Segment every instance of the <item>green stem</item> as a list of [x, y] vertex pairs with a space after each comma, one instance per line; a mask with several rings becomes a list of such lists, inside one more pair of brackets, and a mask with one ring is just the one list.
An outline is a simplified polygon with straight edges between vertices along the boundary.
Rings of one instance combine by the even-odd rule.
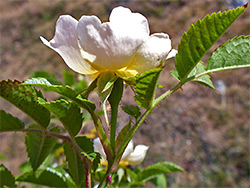
[[123, 80], [120, 78], [118, 78], [115, 82], [111, 93], [108, 99], [109, 102], [111, 106], [111, 119], [110, 136], [110, 142], [113, 153], [113, 157], [112, 157], [114, 160], [115, 151], [115, 147], [116, 129], [117, 119], [119, 103], [121, 100], [123, 92]]
[[186, 82], [186, 81], [181, 82], [181, 81], [172, 89], [171, 89], [164, 93], [156, 99], [154, 100], [152, 104], [145, 112], [140, 118], [130, 131], [130, 133], [126, 135], [124, 139], [124, 143], [119, 149], [117, 156], [119, 156], [123, 153], [129, 142], [132, 138], [139, 127], [145, 120], [155, 107], [158, 104], [164, 99], [170, 95], [172, 94], [183, 86]]
[[117, 121], [118, 109], [118, 105], [112, 105], [112, 102], [111, 105], [111, 124], [110, 135], [110, 139], [111, 147], [113, 151], [114, 154], [115, 152], [115, 145], [116, 129]]

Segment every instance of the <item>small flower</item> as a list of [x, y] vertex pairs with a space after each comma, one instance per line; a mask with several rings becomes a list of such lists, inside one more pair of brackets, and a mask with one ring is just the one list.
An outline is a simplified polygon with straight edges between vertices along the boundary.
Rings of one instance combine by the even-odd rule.
[[59, 18], [56, 25], [56, 30], [54, 38], [48, 42], [44, 37], [40, 37], [43, 43], [54, 50], [59, 53], [69, 67], [77, 72], [94, 77], [98, 76], [101, 72], [113, 72], [117, 75], [123, 78], [124, 77], [134, 76], [150, 69], [160, 66], [161, 62], [165, 63], [166, 59], [176, 56], [176, 50], [171, 50], [171, 41], [166, 33], [156, 33], [149, 36], [149, 28], [147, 19], [142, 15], [138, 13], [132, 13], [129, 8], [118, 7], [113, 9], [108, 22], [101, 23], [100, 19], [95, 16], [82, 16], [79, 21], [68, 15], [64, 15]]
[[[149, 148], [148, 146], [142, 145], [137, 145], [134, 150], [133, 147], [134, 147], [133, 142], [133, 141], [131, 140], [128, 145], [123, 154], [121, 158], [121, 160], [119, 164], [124, 167], [125, 166], [132, 165], [132, 166], [140, 164], [144, 159]], [[94, 151], [100, 153], [102, 157], [102, 163], [105, 164], [106, 164], [106, 155], [103, 148], [99, 138], [95, 138], [93, 142], [94, 142]]]

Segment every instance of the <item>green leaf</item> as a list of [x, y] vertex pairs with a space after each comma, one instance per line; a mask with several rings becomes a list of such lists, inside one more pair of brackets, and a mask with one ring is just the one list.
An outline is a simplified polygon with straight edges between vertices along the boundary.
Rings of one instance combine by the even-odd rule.
[[0, 166], [0, 186], [1, 188], [6, 186], [9, 187], [16, 187], [15, 180], [15, 178], [7, 168], [2, 164]]
[[109, 102], [111, 107], [111, 120], [110, 137], [110, 141], [111, 147], [115, 152], [115, 145], [116, 129], [117, 119], [119, 103], [120, 103], [123, 93], [123, 89], [124, 85], [123, 84], [123, 80], [120, 78], [118, 78], [115, 82], [110, 95], [108, 99]]
[[102, 92], [108, 91], [107, 90], [111, 87], [112, 87], [115, 82], [118, 78], [116, 75], [115, 77], [108, 82], [105, 86]]
[[156, 176], [157, 175], [166, 173], [177, 172], [184, 172], [184, 169], [183, 169], [177, 165], [173, 164], [175, 163], [165, 162], [160, 162], [158, 163], [157, 163], [147, 167], [138, 174], [137, 179], [139, 181], [144, 181], [152, 178]]
[[9, 81], [11, 80], [5, 81], [5, 80], [0, 82], [0, 95], [6, 100], [13, 104], [28, 115], [41, 126], [45, 128], [47, 127], [50, 121], [50, 113], [47, 109], [42, 106], [37, 102], [37, 98], [39, 97], [43, 98], [42, 93], [31, 86], [23, 85], [20, 82], [16, 81]]
[[63, 143], [64, 147], [64, 152], [66, 156], [66, 161], [68, 162], [69, 172], [70, 176], [71, 176], [77, 186], [80, 187], [80, 186], [84, 187], [85, 177], [84, 168], [81, 159], [77, 153], [68, 142], [65, 142]]
[[131, 188], [135, 188], [145, 186], [146, 185], [145, 182], [137, 182], [139, 181], [135, 182], [129, 183], [129, 187]]
[[88, 100], [81, 97], [81, 95], [78, 95], [77, 98], [73, 99], [70, 99], [79, 105], [81, 107], [87, 110], [90, 114], [94, 111], [96, 107], [94, 103]]
[[68, 98], [75, 98], [77, 95], [77, 93], [68, 86], [60, 85], [53, 84], [50, 80], [43, 78], [33, 78], [25, 81], [22, 85], [31, 85], [40, 87], [48, 90], [51, 91], [55, 92], [64, 96]]
[[[192, 81], [202, 85], [204, 85], [212, 89], [214, 89], [214, 87], [209, 75], [203, 75], [203, 76], [193, 79], [192, 80]], [[198, 74], [206, 71], [206, 69], [203, 62], [201, 60], [194, 68], [190, 73], [188, 76], [187, 80]]]
[[75, 137], [76, 142], [83, 151], [87, 153], [90, 153], [94, 151], [94, 148], [93, 141], [85, 136], [77, 136], [79, 137]]
[[99, 163], [100, 165], [101, 159], [103, 157], [101, 157], [100, 153], [95, 153], [97, 154], [93, 162], [92, 163], [92, 170], [95, 172], [97, 170]]
[[246, 7], [237, 7], [239, 8], [229, 10], [222, 13], [220, 12], [205, 16], [202, 20], [198, 20], [195, 24], [191, 26], [187, 32], [183, 34], [181, 41], [178, 47], [178, 52], [176, 56], [176, 63], [175, 65], [177, 70], [180, 77], [185, 79], [191, 71], [201, 59], [218, 39], [227, 29], [237, 18], [241, 13], [243, 13]]
[[158, 175], [154, 178], [149, 181], [154, 184], [156, 188], [167, 188], [167, 181], [165, 175], [161, 174], [162, 175]]
[[154, 100], [156, 88], [159, 77], [162, 70], [161, 68], [157, 68], [149, 71], [145, 72], [140, 76], [136, 79], [136, 84], [135, 88], [136, 90], [136, 94], [135, 99], [137, 103], [140, 107], [147, 108], [152, 105], [153, 100]]
[[[83, 91], [83, 90], [87, 89], [88, 85], [88, 82], [82, 78], [76, 82], [73, 86], [76, 92], [78, 93], [82, 93]], [[88, 97], [83, 97], [86, 98]]]
[[[106, 101], [110, 94], [112, 90], [113, 83], [114, 83], [113, 81], [116, 77], [114, 73], [112, 72], [105, 72], [103, 73], [102, 73], [98, 79], [97, 84], [97, 88], [100, 99], [102, 103], [105, 101]], [[109, 85], [108, 86], [108, 87], [105, 86]]]
[[48, 79], [52, 79], [56, 80], [56, 76], [52, 73], [51, 73], [44, 71], [37, 71], [35, 72], [34, 72], [28, 75], [30, 78], [39, 78], [40, 77]]
[[123, 111], [133, 117], [137, 120], [138, 118], [138, 116], [139, 118], [141, 114], [141, 110], [137, 107], [139, 106], [129, 105], [125, 105], [127, 106], [123, 106], [121, 107]]
[[99, 78], [98, 76], [94, 81], [92, 81], [90, 85], [83, 91], [82, 96], [84, 98], [88, 98], [88, 97], [91, 91], [92, 92], [97, 86], [97, 82]]
[[[44, 134], [43, 134], [36, 132], [27, 132], [25, 138], [26, 149], [30, 160], [29, 160], [33, 169], [33, 171], [37, 171], [36, 170], [43, 162], [52, 150], [55, 145], [57, 141], [57, 138], [47, 136]], [[60, 131], [58, 127], [53, 127], [48, 130], [51, 132], [59, 133], [59, 131]], [[33, 124], [28, 127], [28, 129], [40, 129], [38, 125]]]
[[21, 130], [25, 127], [23, 122], [17, 118], [13, 116], [10, 114], [9, 114], [2, 110], [0, 110], [0, 132], [9, 131]]
[[66, 187], [64, 188], [69, 187], [67, 181], [66, 177], [60, 172], [59, 172], [54, 169], [50, 168], [45, 168], [47, 169], [38, 169], [35, 173], [31, 171], [30, 172], [26, 172], [17, 177], [17, 181], [21, 182], [25, 182], [32, 183], [45, 186], [52, 187], [59, 187], [57, 188]]
[[80, 113], [80, 108], [75, 104], [69, 101], [67, 101], [63, 99], [55, 101], [48, 102], [44, 101], [41, 99], [39, 99], [40, 104], [46, 108], [50, 111], [61, 121], [63, 125], [72, 136], [73, 136], [77, 135], [80, 130], [82, 126], [83, 118], [81, 111]]
[[33, 78], [35, 79], [30, 79], [25, 81], [22, 85], [31, 85], [36, 86], [47, 89], [47, 90], [55, 92], [64, 96], [70, 99], [85, 109], [89, 112], [91, 112], [95, 110], [95, 104], [92, 102], [86, 99], [84, 99], [68, 86], [56, 85], [54, 85], [47, 80], [43, 78], [37, 78], [39, 79]]
[[62, 85], [64, 84], [60, 81], [58, 81], [55, 75], [51, 73], [44, 71], [37, 71], [35, 72], [34, 72], [30, 74], [29, 75], [30, 78], [44, 78], [50, 81], [50, 83], [52, 83], [54, 85]]
[[64, 70], [63, 73], [63, 77], [65, 85], [73, 86], [75, 83], [75, 77], [73, 73], [69, 72]]
[[172, 76], [178, 80], [179, 82], [180, 78], [177, 71], [171, 70], [170, 72]]
[[125, 125], [119, 133], [116, 139], [115, 145], [116, 151], [116, 155], [119, 150], [121, 145], [124, 143], [124, 139], [127, 134], [129, 134], [129, 131], [131, 127], [131, 120], [129, 120], [129, 122], [126, 126]]
[[250, 35], [246, 36], [242, 36], [233, 38], [235, 39], [230, 40], [226, 43], [218, 48], [212, 55], [209, 59], [207, 63], [207, 69], [209, 72], [213, 72], [231, 69], [247, 67], [250, 67]]
[[92, 162], [94, 161], [98, 154], [99, 153], [93, 152], [88, 154], [84, 152], [80, 152], [85, 156]]

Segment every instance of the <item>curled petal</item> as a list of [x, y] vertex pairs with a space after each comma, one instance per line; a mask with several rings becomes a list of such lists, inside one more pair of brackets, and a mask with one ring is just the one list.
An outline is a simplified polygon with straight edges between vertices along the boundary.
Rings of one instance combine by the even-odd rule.
[[79, 39], [79, 44], [83, 51], [96, 57], [90, 60], [92, 66], [99, 70], [113, 70], [120, 69], [124, 67], [128, 66], [132, 59], [134, 54], [145, 40], [149, 37], [149, 31], [147, 19], [139, 13], [132, 13], [129, 9], [121, 7], [116, 7], [112, 12], [110, 16], [110, 22], [101, 23], [100, 19], [95, 16], [82, 16], [77, 26], [77, 31]]
[[131, 63], [127, 69], [129, 71], [134, 70], [138, 73], [141, 73], [150, 70], [150, 69], [158, 67], [163, 60], [164, 62], [169, 53], [171, 49], [171, 40], [170, 40], [168, 35], [164, 33], [155, 33], [150, 36], [147, 41], [144, 42], [138, 50], [135, 55], [134, 58]]
[[93, 140], [94, 144], [94, 151], [100, 153], [103, 159], [106, 160], [106, 155], [104, 151], [103, 147], [99, 138], [97, 138]]
[[177, 50], [173, 49], [172, 49], [168, 55], [166, 59], [166, 60], [171, 58], [175, 57], [178, 52]]
[[137, 145], [134, 150], [126, 159], [126, 161], [127, 161], [129, 165], [137, 165], [141, 163], [144, 159], [146, 155], [147, 151], [149, 148], [148, 146], [142, 145]]
[[126, 158], [132, 153], [134, 145], [132, 140], [131, 140], [125, 150], [121, 158], [121, 160], [125, 159]]
[[96, 71], [89, 63], [82, 58], [78, 44], [77, 35], [77, 30], [76, 32], [77, 24], [79, 22], [72, 17], [68, 15], [64, 15], [59, 18], [56, 25], [56, 30], [54, 38], [48, 42], [47, 40], [42, 37], [40, 37], [43, 43], [61, 55], [61, 56], [69, 67], [75, 71], [79, 73], [86, 74], [92, 74], [96, 72]]

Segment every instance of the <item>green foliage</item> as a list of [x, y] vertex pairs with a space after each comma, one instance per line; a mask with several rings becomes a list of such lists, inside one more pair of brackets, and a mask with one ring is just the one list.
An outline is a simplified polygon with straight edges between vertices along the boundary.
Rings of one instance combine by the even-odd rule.
[[226, 30], [247, 7], [238, 7], [237, 9], [233, 9], [226, 11], [222, 13], [220, 12], [205, 16], [202, 20], [198, 20], [195, 24], [191, 26], [187, 32], [183, 34], [181, 41], [178, 47], [178, 53], [176, 56], [176, 68], [181, 79], [182, 78], [186, 78], [191, 71], [211, 47]]
[[2, 164], [0, 166], [0, 186], [1, 188], [6, 186], [9, 187], [16, 187], [15, 180], [15, 178], [7, 168]]
[[167, 182], [166, 178], [164, 174], [160, 174], [162, 175], [159, 175], [149, 181], [155, 185], [155, 188], [167, 188]]
[[88, 98], [88, 97], [91, 91], [92, 92], [97, 86], [97, 82], [99, 77], [96, 78], [96, 79], [92, 81], [90, 85], [82, 92], [81, 96], [84, 98]]
[[230, 40], [226, 43], [218, 48], [212, 55], [209, 59], [207, 63], [207, 69], [209, 72], [213, 72], [231, 69], [247, 67], [250, 67], [250, 35], [246, 36], [242, 36], [233, 38], [235, 39]]
[[17, 118], [13, 116], [10, 114], [9, 114], [2, 110], [0, 110], [0, 132], [9, 131], [21, 130], [24, 129], [24, 125], [25, 126], [23, 122]]
[[31, 72], [28, 76], [31, 78], [41, 78], [39, 77], [43, 78], [57, 80], [56, 76], [53, 74], [46, 71], [45, 71], [39, 70], [41, 71], [36, 71], [32, 73]]
[[114, 82], [116, 77], [114, 73], [110, 72], [103, 72], [105, 73], [101, 74], [97, 81], [97, 89], [100, 99], [102, 103], [106, 101], [110, 94], [112, 90]]
[[87, 153], [93, 152], [94, 150], [93, 142], [91, 141], [92, 140], [84, 136], [77, 136], [79, 137], [75, 137], [75, 139], [77, 143], [82, 150]]
[[[26, 151], [27, 149], [28, 156], [30, 160], [31, 165], [34, 172], [39, 167], [50, 153], [55, 145], [57, 141], [57, 138], [53, 137], [46, 136], [46, 134], [44, 134], [36, 132], [28, 132], [25, 137]], [[48, 131], [58, 133], [60, 131], [58, 127], [53, 127], [49, 129], [48, 130]], [[33, 124], [28, 127], [28, 129], [36, 129], [41, 130], [38, 125]]]
[[120, 101], [122, 97], [123, 91], [123, 80], [121, 78], [117, 79], [114, 83], [114, 87], [113, 85], [112, 91], [108, 99], [109, 103], [110, 101], [111, 106], [118, 106]]
[[141, 114], [141, 110], [137, 107], [139, 106], [129, 105], [125, 105], [127, 106], [123, 106], [121, 107], [123, 111], [133, 117], [137, 120], [140, 116]]
[[73, 73], [67, 71], [63, 71], [63, 77], [65, 85], [73, 86], [75, 83], [75, 78]]
[[161, 68], [156, 68], [143, 73], [143, 74], [136, 79], [136, 86], [135, 84], [136, 94], [135, 99], [139, 106], [147, 109], [150, 105], [151, 106], [155, 96], [155, 92], [156, 90], [157, 84], [160, 74], [162, 70]]
[[53, 82], [50, 82], [52, 81], [45, 78], [33, 78], [25, 81], [22, 85], [31, 85], [40, 87], [49, 90], [47, 91], [52, 91], [64, 96], [68, 98], [75, 98], [77, 95], [77, 93], [68, 86], [53, 84]]
[[131, 188], [135, 188], [145, 186], [146, 185], [145, 182], [140, 182], [139, 181], [135, 182], [129, 183], [129, 187]]
[[[203, 76], [193, 79], [192, 80], [192, 81], [208, 87], [214, 89], [214, 87], [209, 75], [203, 75]], [[203, 62], [200, 61], [192, 70], [189, 74], [187, 79], [191, 78], [196, 75], [198, 74], [206, 71], [206, 69]]]
[[78, 154], [74, 148], [73, 149], [71, 145], [69, 142], [65, 142], [63, 143], [64, 147], [64, 153], [66, 156], [66, 160], [68, 164], [69, 173], [72, 178], [77, 186], [78, 187], [84, 187], [85, 181], [85, 173], [81, 158], [80, 158]]
[[96, 109], [94, 103], [86, 99], [84, 99], [79, 95], [72, 89], [68, 86], [58, 85], [54, 85], [47, 80], [43, 78], [34, 78], [32, 79], [27, 80], [22, 84], [25, 85], [31, 85], [36, 86], [47, 89], [47, 90], [55, 92], [64, 96], [70, 99], [79, 105], [83, 108], [87, 110], [89, 112], [91, 112]]
[[116, 129], [117, 120], [118, 116], [118, 110], [119, 104], [121, 100], [123, 93], [124, 86], [123, 85], [123, 80], [120, 78], [115, 81], [115, 82], [110, 95], [108, 99], [109, 102], [111, 107], [111, 125], [110, 136], [110, 140], [111, 146], [114, 152], [115, 145]]
[[177, 165], [173, 164], [175, 163], [165, 162], [160, 162], [158, 163], [157, 163], [147, 167], [140, 172], [139, 173], [137, 177], [137, 180], [140, 181], [144, 181], [152, 178], [156, 176], [157, 175], [166, 173], [177, 172], [184, 172], [184, 169], [183, 169]]
[[34, 72], [30, 74], [29, 75], [30, 78], [44, 78], [48, 80], [52, 83], [54, 84], [52, 85], [62, 85], [62, 82], [58, 81], [55, 75], [51, 73], [44, 71], [38, 71]]
[[5, 80], [0, 82], [0, 88], [1, 92], [0, 93], [1, 97], [15, 105], [18, 108], [24, 112], [28, 115], [41, 126], [45, 128], [47, 127], [50, 121], [50, 113], [47, 109], [42, 106], [37, 102], [37, 98], [39, 97], [43, 98], [43, 96], [41, 92], [30, 86], [24, 85], [17, 81], [9, 81], [11, 80], [5, 81]]
[[129, 134], [129, 131], [131, 127], [131, 119], [128, 124], [122, 128], [122, 129], [119, 133], [116, 139], [115, 147], [116, 149], [116, 153], [117, 153], [120, 147], [124, 142], [124, 139], [127, 134]]
[[26, 172], [17, 177], [17, 181], [21, 182], [25, 182], [32, 183], [45, 186], [52, 187], [59, 187], [57, 188], [66, 187], [64, 188], [71, 187], [72, 185], [72, 183], [68, 181], [66, 177], [60, 172], [59, 172], [54, 169], [50, 168], [45, 168], [47, 169], [38, 169], [35, 173], [31, 171], [30, 172]]
[[80, 130], [82, 126], [83, 118], [81, 111], [80, 113], [80, 108], [75, 104], [69, 101], [67, 101], [63, 99], [55, 101], [48, 102], [44, 101], [41, 99], [39, 99], [40, 104], [46, 108], [51, 112], [61, 121], [63, 125], [72, 136], [73, 136], [77, 135]]

